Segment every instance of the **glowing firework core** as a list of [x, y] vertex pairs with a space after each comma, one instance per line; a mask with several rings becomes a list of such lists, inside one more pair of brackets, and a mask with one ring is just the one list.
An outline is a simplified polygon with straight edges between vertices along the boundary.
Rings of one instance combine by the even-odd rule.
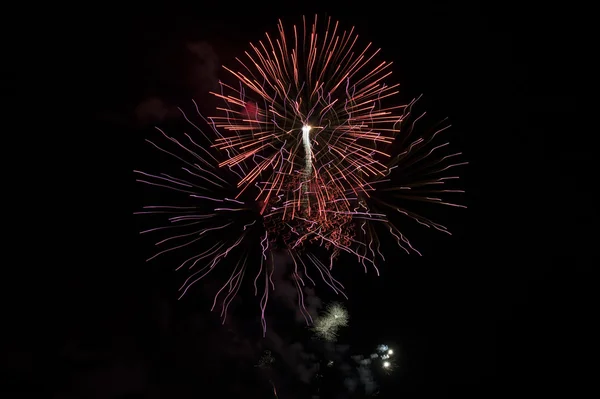
[[305, 152], [305, 172], [308, 178], [311, 174], [312, 170], [312, 146], [310, 140], [310, 134], [311, 126], [305, 124], [302, 128], [302, 136], [303, 144]]

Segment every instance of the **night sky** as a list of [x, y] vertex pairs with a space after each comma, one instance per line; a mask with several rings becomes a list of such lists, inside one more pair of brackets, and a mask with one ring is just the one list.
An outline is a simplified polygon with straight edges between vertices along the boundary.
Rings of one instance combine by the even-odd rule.
[[[223, 73], [221, 65], [229, 65], [266, 31], [275, 33], [278, 17], [288, 25], [299, 22], [302, 15], [331, 16], [383, 49], [381, 58], [394, 62], [393, 79], [400, 83], [404, 102], [423, 94], [420, 105], [432, 122], [449, 117], [453, 148], [463, 152], [470, 165], [462, 171], [468, 210], [439, 209], [426, 216], [443, 221], [454, 234], [450, 236], [410, 226], [411, 239], [424, 256], [408, 256], [391, 246], [390, 258], [379, 277], [349, 263], [339, 275], [348, 288], [350, 325], [342, 331], [337, 352], [367, 355], [380, 343], [397, 349], [399, 366], [388, 375], [373, 375], [380, 398], [463, 398], [540, 397], [550, 394], [575, 396], [582, 392], [592, 370], [587, 364], [593, 314], [591, 273], [595, 210], [592, 203], [591, 133], [579, 123], [581, 77], [577, 72], [579, 45], [564, 32], [578, 20], [577, 12], [561, 14], [556, 10], [521, 10], [500, 6], [417, 1], [409, 3], [316, 6], [303, 1], [297, 9], [290, 2], [268, 7], [262, 3], [144, 7], [124, 11], [101, 9], [87, 29], [80, 31], [83, 43], [68, 43], [79, 62], [70, 65], [78, 95], [72, 95], [63, 109], [83, 108], [94, 117], [78, 127], [79, 133], [66, 141], [77, 147], [74, 160], [66, 162], [69, 195], [61, 215], [68, 211], [68, 238], [58, 240], [47, 260], [52, 272], [39, 303], [29, 299], [12, 312], [19, 318], [4, 345], [6, 397], [23, 397], [33, 392], [54, 398], [127, 398], [272, 397], [269, 378], [277, 383], [279, 398], [309, 398], [316, 393], [315, 373], [303, 367], [319, 362], [301, 357], [333, 350], [313, 341], [289, 304], [285, 285], [270, 308], [268, 337], [261, 338], [257, 298], [247, 294], [236, 300], [227, 322], [221, 326], [217, 312], [209, 312], [213, 297], [206, 293], [220, 281], [208, 280], [179, 302], [176, 291], [183, 277], [173, 271], [173, 259], [145, 263], [153, 253], [152, 240], [137, 234], [143, 223], [132, 214], [145, 204], [145, 191], [135, 184], [132, 170], [151, 165], [157, 155], [143, 140], [156, 134], [152, 126], [171, 126], [178, 105], [189, 110], [193, 99], [209, 113], [215, 104], [208, 94]], [[321, 398], [362, 397], [348, 393], [338, 370], [323, 376]], [[276, 369], [269, 374], [255, 366], [266, 348], [276, 357]], [[314, 307], [338, 299], [322, 284], [311, 295]]]

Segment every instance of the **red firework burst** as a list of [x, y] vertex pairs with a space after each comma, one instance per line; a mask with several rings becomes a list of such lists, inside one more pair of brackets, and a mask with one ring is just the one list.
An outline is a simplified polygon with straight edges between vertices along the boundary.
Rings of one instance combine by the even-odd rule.
[[221, 81], [221, 92], [211, 93], [224, 101], [224, 106], [216, 108], [221, 115], [211, 117], [215, 127], [226, 135], [215, 140], [214, 146], [221, 150], [236, 149], [236, 155], [222, 162], [219, 166], [232, 166], [251, 158], [256, 160], [256, 165], [237, 183], [242, 191], [255, 184], [261, 188], [257, 198], [263, 198], [266, 205], [273, 196], [285, 195], [287, 182], [285, 177], [301, 173], [336, 186], [341, 191], [363, 192], [368, 184], [366, 177], [386, 175], [388, 155], [379, 148], [392, 142], [402, 118], [405, 105], [383, 106], [385, 100], [398, 94], [397, 85], [386, 85], [385, 80], [391, 74], [389, 61], [375, 62], [379, 50], [373, 50], [370, 43], [360, 50], [357, 44], [358, 38], [353, 29], [342, 31], [338, 23], [327, 20], [324, 31], [320, 35], [316, 17], [308, 30], [305, 19], [300, 29], [294, 25], [289, 36], [280, 20], [279, 35], [274, 39], [269, 35], [245, 53], [246, 60], [239, 59], [240, 71], [224, 67], [236, 81], [232, 85]]

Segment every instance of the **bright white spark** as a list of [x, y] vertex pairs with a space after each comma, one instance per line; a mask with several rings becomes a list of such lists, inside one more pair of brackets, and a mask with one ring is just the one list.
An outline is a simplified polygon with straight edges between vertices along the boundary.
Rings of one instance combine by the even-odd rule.
[[312, 127], [308, 125], [304, 125], [302, 128], [302, 137], [305, 154], [305, 172], [307, 177], [311, 175], [312, 169], [312, 146], [310, 140], [310, 131]]

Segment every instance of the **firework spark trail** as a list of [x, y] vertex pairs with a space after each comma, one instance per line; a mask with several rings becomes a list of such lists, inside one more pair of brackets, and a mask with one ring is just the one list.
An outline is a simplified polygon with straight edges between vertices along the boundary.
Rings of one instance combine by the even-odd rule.
[[[265, 312], [269, 297], [269, 286], [271, 286], [271, 290], [274, 290], [274, 285], [272, 281], [272, 275], [275, 267], [270, 267], [270, 272], [265, 269], [264, 278], [265, 280], [263, 285], [264, 289], [263, 294], [260, 300], [261, 320], [261, 324], [264, 338], [266, 334], [266, 323]], [[267, 255], [269, 247], [268, 233], [266, 232], [260, 243], [262, 251], [260, 258], [260, 268], [254, 280], [254, 288], [255, 296], [258, 296], [258, 291], [257, 280], [261, 275], [267, 259]], [[272, 264], [272, 253], [269, 253], [271, 257], [271, 266]]]
[[273, 382], [270, 379], [269, 381], [272, 387], [274, 396], [277, 399], [278, 399], [277, 391], [275, 386]]
[[[180, 197], [171, 205], [148, 205], [135, 214], [162, 217], [164, 225], [143, 230], [141, 234], [164, 234], [155, 244], [159, 249], [148, 261], [170, 253], [192, 250], [192, 256], [186, 256], [176, 269], [190, 272], [180, 288], [180, 300], [190, 288], [216, 270], [217, 266], [231, 267], [229, 276], [214, 295], [211, 311], [221, 302], [220, 316], [224, 324], [230, 306], [241, 287], [251, 258], [260, 259], [260, 265], [253, 281], [255, 296], [259, 296], [259, 288], [263, 291], [259, 302], [261, 323], [264, 335], [266, 331], [265, 313], [269, 298], [269, 291], [276, 289], [273, 281], [274, 263], [272, 249], [274, 237], [264, 226], [264, 217], [260, 215], [253, 200], [243, 200], [232, 198], [236, 193], [235, 179], [248, 170], [245, 161], [226, 169], [230, 176], [218, 168], [220, 152], [213, 153], [196, 142], [190, 134], [184, 133], [185, 140], [179, 140], [168, 135], [164, 130], [156, 128], [168, 146], [146, 139], [150, 145], [178, 162], [176, 169], [168, 173], [151, 173], [135, 170], [138, 182], [174, 193]], [[291, 277], [297, 289], [299, 307], [308, 325], [312, 324], [312, 319], [305, 307], [303, 289], [307, 282], [317, 285], [309, 274], [307, 264], [315, 268], [325, 283], [335, 292], [344, 296], [343, 285], [332, 276], [329, 269], [311, 253], [297, 254], [291, 246], [287, 251], [295, 266]], [[207, 139], [207, 135], [180, 109], [185, 121]], [[272, 209], [270, 214], [275, 221], [288, 208]], [[308, 234], [316, 238], [326, 233], [321, 230]], [[235, 155], [235, 149], [230, 149], [227, 156]], [[160, 163], [163, 167], [169, 164]]]
[[[421, 132], [419, 137], [413, 137], [417, 125], [425, 115], [425, 112], [416, 117], [411, 116], [413, 108], [421, 97], [410, 102], [406, 108], [401, 123], [413, 120], [409, 126], [401, 129], [402, 133], [393, 144], [387, 147], [386, 151], [397, 154], [387, 162], [387, 173], [383, 176], [375, 176], [369, 179], [364, 193], [358, 195], [357, 207], [353, 208], [355, 215], [353, 220], [358, 220], [357, 213], [362, 211], [370, 215], [379, 215], [375, 219], [367, 218], [357, 231], [357, 241], [367, 243], [356, 248], [359, 255], [374, 261], [377, 257], [385, 262], [385, 258], [381, 250], [377, 231], [383, 231], [394, 238], [399, 248], [408, 254], [414, 253], [420, 256], [422, 255], [395, 224], [390, 221], [390, 211], [408, 218], [421, 225], [451, 235], [446, 227], [408, 209], [407, 204], [411, 201], [462, 208], [466, 206], [441, 199], [454, 194], [463, 194], [464, 190], [448, 188], [444, 187], [458, 180], [459, 176], [448, 176], [447, 171], [457, 167], [467, 165], [469, 162], [452, 162], [463, 154], [459, 153], [441, 153], [449, 147], [449, 142], [434, 145], [439, 136], [448, 129], [449, 125], [444, 126], [445, 120], [439, 123], [437, 128], [429, 132]], [[347, 190], [345, 195], [353, 195], [353, 190]], [[399, 148], [396, 152], [392, 147]]]
[[[222, 295], [220, 317], [225, 322], [229, 306], [241, 287], [247, 269], [249, 257], [255, 252], [261, 258], [261, 265], [254, 280], [255, 294], [258, 295], [258, 279], [263, 276], [263, 294], [260, 300], [262, 329], [266, 332], [265, 312], [270, 290], [275, 289], [272, 281], [273, 265], [266, 262], [270, 249], [270, 241], [254, 202], [230, 198], [227, 193], [235, 195], [237, 189], [217, 166], [220, 153], [214, 154], [199, 144], [187, 133], [183, 142], [168, 135], [162, 130], [157, 128], [170, 148], [145, 140], [150, 144], [179, 163], [178, 172], [153, 174], [136, 170], [138, 182], [170, 191], [181, 195], [178, 201], [185, 201], [186, 206], [172, 205], [161, 205], [145, 206], [138, 214], [163, 217], [168, 224], [144, 230], [140, 233], [171, 233], [156, 243], [160, 250], [147, 261], [168, 253], [193, 248], [203, 248], [184, 260], [175, 270], [187, 269], [191, 273], [180, 287], [180, 299], [198, 282], [214, 271], [218, 265], [225, 263], [230, 254], [235, 252], [235, 262], [228, 278], [215, 295], [211, 310], [215, 309]], [[229, 169], [235, 181], [246, 169], [246, 163], [241, 163]], [[186, 121], [201, 135], [208, 139], [204, 132], [180, 110]], [[256, 237], [260, 237], [257, 248], [252, 247], [252, 241], [256, 241]], [[226, 155], [233, 155], [232, 150]]]

